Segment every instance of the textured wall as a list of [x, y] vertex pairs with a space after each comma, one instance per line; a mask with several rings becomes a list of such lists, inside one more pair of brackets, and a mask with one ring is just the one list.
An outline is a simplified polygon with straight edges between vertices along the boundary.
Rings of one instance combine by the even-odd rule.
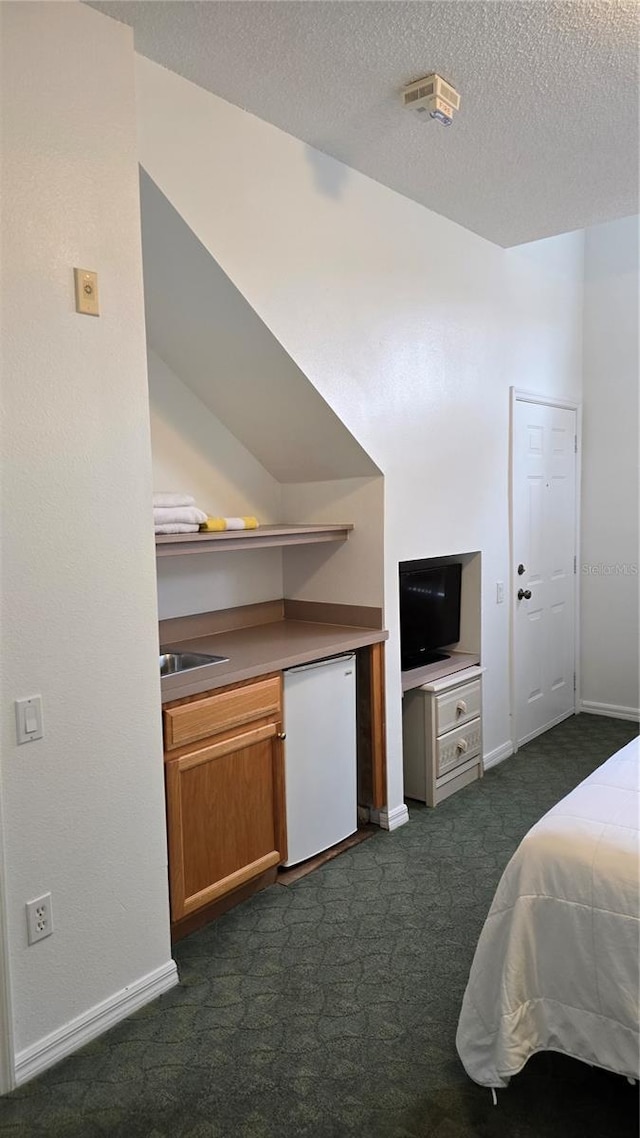
[[317, 483], [288, 484], [282, 487], [283, 519], [304, 522], [350, 522], [354, 527], [347, 541], [338, 547], [327, 545], [292, 547], [284, 552], [284, 595], [289, 598], [304, 600], [316, 600], [381, 608], [383, 604], [384, 526], [384, 480], [379, 476], [365, 479], [346, 479]]
[[402, 802], [401, 702], [397, 616], [397, 561], [474, 550], [483, 551], [483, 655], [487, 670], [485, 686], [485, 747], [490, 753], [510, 740], [508, 689], [508, 605], [495, 606], [495, 580], [508, 581], [508, 390], [510, 384], [578, 399], [581, 391], [582, 236], [575, 234], [506, 252], [138, 56], [137, 75], [141, 163], [385, 475], [385, 606], [390, 636], [387, 657], [389, 807]]
[[583, 463], [583, 496], [581, 570], [582, 610], [582, 699], [589, 705], [638, 715], [639, 697], [638, 647], [639, 643], [638, 601], [639, 597], [638, 448], [638, 306], [639, 302], [638, 217], [595, 227], [586, 233], [585, 282]]
[[[154, 489], [183, 491], [192, 494], [200, 508], [216, 516], [256, 515], [262, 524], [281, 520], [281, 486], [153, 351], [148, 351], [148, 360]], [[160, 619], [268, 600], [283, 597], [282, 551], [276, 548], [248, 554], [214, 554], [210, 556], [160, 558], [157, 562], [158, 608]]]
[[335, 478], [368, 476], [377, 472], [372, 462], [232, 282], [144, 171], [141, 177], [141, 196], [146, 325], [149, 344], [199, 398], [204, 406], [242, 442], [270, 474], [282, 482], [315, 481]]
[[[157, 563], [159, 619], [257, 602], [283, 597], [382, 606], [383, 490], [381, 477], [340, 479], [313, 483], [279, 483], [151, 349], [148, 357], [154, 489], [179, 489], [194, 495], [200, 508], [217, 515], [255, 514], [261, 522], [349, 521], [356, 526], [348, 541], [339, 548], [330, 544], [180, 558], [160, 558]], [[301, 373], [299, 383], [309, 384]]]
[[[20, 1054], [89, 1009], [170, 963], [153, 537], [150, 507], [151, 481], [131, 32], [79, 4], [2, 4], [3, 64], [2, 364], [4, 417], [2, 447], [2, 772], [10, 952], [16, 1051]], [[43, 740], [16, 747], [13, 700], [37, 693], [43, 696], [45, 733]], [[74, 313], [73, 265], [99, 270], [102, 315], [97, 319]], [[27, 948], [24, 903], [52, 890], [55, 930], [51, 937]]]

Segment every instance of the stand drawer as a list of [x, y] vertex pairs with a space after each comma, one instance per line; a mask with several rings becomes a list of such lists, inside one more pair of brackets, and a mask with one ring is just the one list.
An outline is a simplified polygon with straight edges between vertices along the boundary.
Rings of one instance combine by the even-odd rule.
[[481, 682], [477, 680], [448, 691], [436, 697], [436, 735], [441, 735], [460, 725], [471, 721], [481, 715]]
[[480, 754], [481, 750], [481, 720], [477, 718], [463, 726], [457, 728], [438, 738], [436, 742], [436, 779], [459, 765]]

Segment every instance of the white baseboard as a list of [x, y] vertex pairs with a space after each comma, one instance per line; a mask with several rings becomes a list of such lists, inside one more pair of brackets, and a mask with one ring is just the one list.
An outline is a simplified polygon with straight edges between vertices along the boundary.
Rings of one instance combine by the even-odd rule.
[[534, 739], [544, 734], [549, 730], [575, 715], [577, 710], [577, 707], [564, 712], [550, 721], [542, 727], [536, 729], [518, 741], [517, 745], [518, 749]]
[[407, 805], [403, 804], [390, 810], [386, 809], [378, 811], [370, 810], [370, 821], [389, 831], [392, 831], [409, 822], [409, 814]]
[[86, 1011], [55, 1031], [16, 1055], [15, 1072], [15, 1085], [21, 1085], [100, 1035], [138, 1009], [172, 988], [179, 982], [176, 964], [172, 959], [164, 965]]
[[579, 705], [579, 711], [589, 714], [604, 716], [636, 722], [640, 721], [640, 709], [634, 708], [582, 700]]
[[497, 765], [512, 755], [514, 751], [512, 742], [509, 740], [504, 743], [487, 754], [483, 758], [483, 767], [485, 771]]

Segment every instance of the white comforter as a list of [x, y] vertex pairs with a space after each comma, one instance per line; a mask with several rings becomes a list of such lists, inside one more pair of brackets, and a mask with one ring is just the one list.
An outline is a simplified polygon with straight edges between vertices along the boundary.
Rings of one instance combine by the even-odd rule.
[[537, 1050], [554, 1050], [630, 1077], [638, 1078], [639, 896], [639, 744], [636, 738], [601, 766], [549, 812], [528, 832], [503, 874], [478, 943], [460, 1015], [456, 1044], [466, 1071], [478, 1084], [503, 1088]]

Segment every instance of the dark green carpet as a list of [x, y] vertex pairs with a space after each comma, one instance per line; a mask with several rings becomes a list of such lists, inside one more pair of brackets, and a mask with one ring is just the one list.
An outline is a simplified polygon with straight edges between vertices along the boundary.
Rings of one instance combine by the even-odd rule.
[[345, 1138], [375, 1136], [382, 1138], [626, 1138], [637, 1134], [637, 1091], [623, 1079], [555, 1054], [536, 1055], [492, 1107], [490, 1094], [467, 1079], [453, 1045], [457, 1018], [475, 944], [501, 872], [526, 830], [554, 803], [638, 731], [632, 724], [584, 715], [560, 725], [433, 811], [411, 802], [411, 823], [392, 834], [381, 832], [290, 887], [272, 887], [176, 946], [181, 985], [68, 1060], [0, 1102], [0, 1134], [38, 1138], [293, 1138]]

